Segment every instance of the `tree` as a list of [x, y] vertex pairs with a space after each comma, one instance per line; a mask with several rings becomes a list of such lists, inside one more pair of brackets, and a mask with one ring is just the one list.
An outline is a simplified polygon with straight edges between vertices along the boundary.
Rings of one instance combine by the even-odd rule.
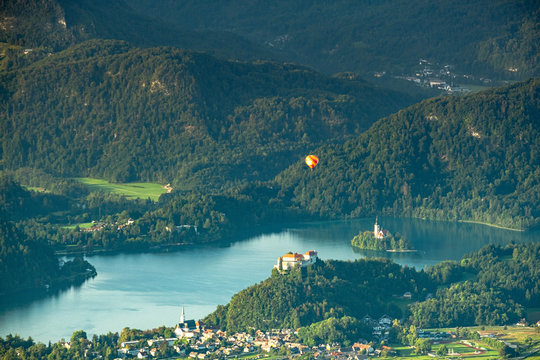
[[72, 335], [71, 340], [71, 344], [80, 342], [81, 339], [86, 340], [87, 340], [87, 335], [85, 331], [83, 330], [76, 330]]
[[414, 344], [416, 351], [417, 354], [427, 354], [431, 349], [431, 342], [427, 339], [417, 339]]
[[448, 349], [446, 345], [444, 344], [440, 346], [436, 353], [436, 354], [440, 356], [444, 356], [448, 354]]
[[512, 356], [515, 355], [515, 351], [507, 345], [505, 344], [498, 349], [499, 357], [501, 359], [507, 359]]

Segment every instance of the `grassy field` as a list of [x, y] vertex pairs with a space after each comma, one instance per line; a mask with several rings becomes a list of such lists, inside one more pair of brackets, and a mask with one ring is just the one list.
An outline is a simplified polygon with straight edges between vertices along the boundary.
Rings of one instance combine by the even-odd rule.
[[95, 225], [95, 224], [91, 222], [86, 222], [88, 223], [81, 223], [64, 226], [63, 228], [71, 230], [75, 229], [78, 225], [80, 229], [88, 229]]
[[[448, 358], [449, 359], [473, 359], [477, 360], [498, 359], [498, 352], [487, 348], [484, 353], [474, 354], [475, 350], [468, 347], [458, 342], [453, 342], [444, 344], [447, 348], [449, 352], [454, 352], [439, 358], [442, 359]], [[414, 349], [407, 346], [392, 346], [392, 349], [397, 350], [400, 355], [396, 356], [388, 357], [388, 359], [418, 359], [425, 360], [434, 358], [427, 355], [418, 355], [414, 353]], [[436, 352], [443, 344], [434, 344], [432, 347], [432, 352]]]
[[167, 192], [167, 191], [162, 185], [154, 183], [132, 183], [116, 184], [110, 183], [105, 180], [90, 178], [76, 178], [76, 180], [89, 187], [91, 191], [101, 191], [113, 193], [126, 196], [127, 198], [134, 199], [145, 199], [149, 198], [154, 201], [158, 201], [159, 196]]
[[[540, 343], [540, 333], [533, 327], [508, 326], [506, 330], [503, 326], [486, 326], [484, 327], [467, 327], [471, 331], [477, 331], [482, 335], [487, 335], [492, 334], [498, 339], [522, 346], [525, 344], [527, 338], [531, 338], [537, 347]], [[438, 358], [445, 359], [471, 359], [478, 360], [497, 359], [499, 358], [497, 350], [479, 340], [472, 340], [468, 341], [477, 348], [486, 350], [475, 355], [475, 349], [468, 347], [461, 340], [456, 340], [444, 344], [450, 352], [448, 355]], [[407, 346], [394, 346], [390, 345], [393, 349], [398, 351], [399, 355], [394, 357], [388, 357], [388, 359], [425, 359], [433, 359], [433, 357], [416, 355], [411, 347]], [[432, 352], [436, 352], [444, 343], [432, 343]], [[540, 359], [540, 354], [536, 354], [527, 358], [527, 360], [536, 360]], [[447, 329], [431, 329], [437, 331], [455, 331], [455, 328]]]

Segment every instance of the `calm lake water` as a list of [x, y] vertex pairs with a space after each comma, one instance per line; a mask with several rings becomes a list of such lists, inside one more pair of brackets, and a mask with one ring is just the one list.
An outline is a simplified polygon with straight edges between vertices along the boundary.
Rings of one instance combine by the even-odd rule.
[[489, 243], [504, 244], [510, 241], [521, 242], [540, 241], [540, 231], [521, 233], [473, 224], [422, 221], [416, 219], [378, 219], [383, 228], [404, 235], [419, 252], [415, 253], [391, 253], [353, 250], [349, 240], [360, 231], [373, 229], [374, 219], [362, 219], [346, 221], [303, 224], [275, 233], [261, 235], [223, 247], [213, 248], [201, 247], [172, 253], [129, 254], [94, 256], [86, 258], [97, 268], [98, 276], [79, 287], [73, 287], [50, 297], [34, 300], [15, 298], [0, 300], [0, 336], [4, 338], [8, 334], [16, 334], [46, 343], [70, 338], [73, 331], [83, 329], [90, 335], [121, 331], [123, 327], [146, 329], [162, 326], [174, 326], [179, 320], [182, 305], [184, 305], [187, 318], [200, 319], [214, 310], [218, 304], [226, 304], [236, 292], [268, 277], [278, 257], [289, 251], [303, 252], [316, 249], [322, 259], [355, 259], [368, 256], [383, 256], [391, 258], [399, 264], [423, 268], [447, 259], [458, 260], [465, 254], [476, 250]]

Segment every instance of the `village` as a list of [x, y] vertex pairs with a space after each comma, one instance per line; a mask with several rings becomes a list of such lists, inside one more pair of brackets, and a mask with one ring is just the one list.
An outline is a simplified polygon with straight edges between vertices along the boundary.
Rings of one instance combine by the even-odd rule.
[[[418, 66], [413, 70], [411, 74], [407, 74], [400, 76], [394, 76], [397, 78], [412, 82], [418, 86], [423, 87], [440, 90], [450, 94], [464, 94], [472, 91], [468, 86], [458, 84], [475, 84], [488, 87], [492, 85], [492, 80], [484, 77], [477, 78], [473, 75], [467, 74], [460, 75], [452, 71], [453, 65], [441, 65], [435, 64], [426, 59], [419, 59]], [[386, 75], [386, 72], [376, 72], [373, 77], [380, 78]], [[510, 67], [507, 71], [512, 72], [518, 71]]]
[[[179, 321], [174, 328], [168, 328], [168, 337], [141, 338], [121, 342], [117, 348], [116, 359], [186, 359], [190, 360], [223, 359], [259, 359], [263, 358], [282, 359], [301, 356], [308, 359], [360, 360], [378, 357], [402, 356], [404, 351], [409, 353], [414, 350], [414, 346], [402, 346], [390, 345], [392, 327], [396, 324], [400, 326], [400, 321], [387, 315], [376, 317], [367, 314], [360, 320], [372, 330], [370, 340], [358, 339], [353, 344], [323, 343], [308, 347], [299, 340], [298, 329], [274, 329], [267, 331], [251, 328], [246, 332], [228, 333], [217, 328], [212, 328], [199, 321], [186, 319], [184, 306], [183, 305]], [[491, 331], [474, 331], [465, 335], [447, 329], [431, 330], [417, 328], [416, 331], [418, 339], [426, 340], [435, 347], [445, 346], [448, 356], [473, 356], [482, 355], [489, 351], [486, 347], [470, 340], [472, 338], [490, 344], [502, 342], [507, 346], [515, 349], [517, 345], [499, 338]], [[282, 273], [297, 267], [305, 267], [316, 262], [318, 258], [318, 251], [311, 250], [302, 254], [290, 252], [278, 258], [273, 268]], [[87, 342], [86, 359], [100, 359], [101, 355], [92, 352], [91, 344]], [[384, 233], [376, 221], [373, 232], [375, 236], [384, 236]], [[518, 327], [527, 327], [528, 323], [524, 319], [514, 325]], [[400, 298], [411, 300], [411, 293], [406, 291]], [[435, 351], [429, 351], [426, 356], [440, 357]], [[467, 352], [461, 354], [454, 351], [455, 346]], [[63, 340], [62, 344], [69, 349], [71, 344]], [[535, 326], [540, 327], [540, 320]]]
[[[372, 326], [375, 341], [360, 340], [351, 346], [344, 346], [338, 343], [320, 344], [311, 347], [299, 342], [296, 329], [275, 329], [268, 331], [252, 329], [248, 332], [241, 332], [229, 334], [218, 329], [212, 329], [197, 321], [184, 319], [184, 311], [182, 307], [182, 316], [174, 331], [175, 337], [151, 339], [143, 339], [122, 342], [117, 352], [118, 359], [134, 358], [141, 359], [161, 359], [165, 358], [178, 359], [236, 359], [240, 358], [253, 359], [269, 358], [278, 359], [305, 356], [310, 359], [359, 360], [384, 357], [402, 356], [399, 349], [392, 346], [387, 345], [388, 335], [394, 321], [389, 317], [384, 315], [377, 320], [367, 315], [361, 320], [367, 325]], [[448, 356], [458, 358], [480, 356], [486, 353], [488, 349], [464, 338], [454, 331], [430, 330], [418, 329], [418, 338], [428, 340], [433, 344], [449, 344]], [[515, 348], [514, 344], [499, 338], [492, 333], [478, 331], [477, 335], [481, 339], [504, 343], [508, 346]], [[450, 343], [465, 349], [466, 353], [456, 353]], [[441, 357], [431, 350], [427, 355], [431, 357]]]
[[[192, 320], [185, 320], [184, 308], [182, 308], [182, 314], [174, 332], [176, 337], [142, 340], [126, 341], [121, 343], [117, 353], [120, 358], [136, 358], [140, 359], [153, 358], [161, 358], [160, 349], [169, 348], [179, 357], [197, 359], [236, 358], [242, 356], [258, 354], [258, 358], [263, 357], [264, 353], [286, 356], [292, 356], [310, 353], [313, 358], [356, 359], [365, 359], [371, 356], [380, 356], [383, 351], [387, 354], [393, 352], [390, 347], [382, 345], [377, 346], [366, 341], [355, 343], [351, 346], [345, 347], [340, 344], [321, 344], [311, 347], [302, 344], [298, 341], [296, 329], [274, 329], [270, 331], [264, 331], [252, 329], [249, 333], [244, 332], [228, 334], [220, 330], [208, 328], [198, 321]], [[392, 319], [385, 315], [376, 320], [367, 315], [362, 320], [368, 325], [373, 326], [373, 334], [382, 340], [387, 339], [389, 331], [392, 326]]]

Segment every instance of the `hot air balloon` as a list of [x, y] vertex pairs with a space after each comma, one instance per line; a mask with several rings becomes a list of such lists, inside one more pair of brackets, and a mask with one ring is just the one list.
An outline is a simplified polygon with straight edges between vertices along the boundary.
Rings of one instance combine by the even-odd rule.
[[319, 161], [318, 157], [314, 155], [309, 155], [305, 158], [305, 162], [310, 169], [312, 169], [316, 166]]

